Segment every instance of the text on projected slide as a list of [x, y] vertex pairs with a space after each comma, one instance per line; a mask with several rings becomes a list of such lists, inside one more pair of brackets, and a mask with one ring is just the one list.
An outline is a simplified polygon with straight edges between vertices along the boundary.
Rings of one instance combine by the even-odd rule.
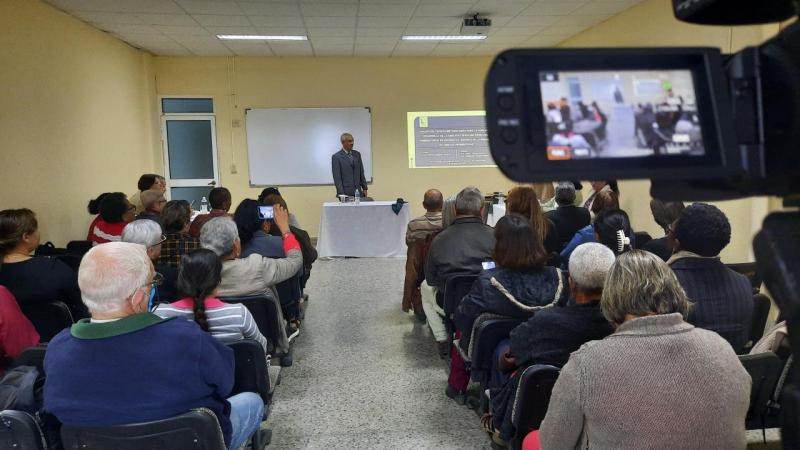
[[409, 168], [484, 166], [494, 166], [489, 150], [484, 111], [446, 111], [442, 112], [407, 112], [408, 124]]

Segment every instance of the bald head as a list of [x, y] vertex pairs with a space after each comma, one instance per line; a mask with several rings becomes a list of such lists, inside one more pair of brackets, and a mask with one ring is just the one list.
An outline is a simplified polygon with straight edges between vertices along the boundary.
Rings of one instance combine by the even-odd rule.
[[435, 189], [429, 189], [424, 195], [423, 205], [427, 212], [438, 212], [442, 211], [443, 201], [443, 195], [439, 190]]

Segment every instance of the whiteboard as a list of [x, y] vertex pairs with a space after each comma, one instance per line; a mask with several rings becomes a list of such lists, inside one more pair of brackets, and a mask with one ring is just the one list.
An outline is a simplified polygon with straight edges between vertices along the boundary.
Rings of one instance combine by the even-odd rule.
[[367, 181], [372, 181], [371, 114], [369, 107], [349, 107], [345, 108], [280, 108], [250, 109], [246, 111], [246, 127], [248, 154], [249, 177], [251, 186], [322, 185], [332, 185], [331, 156], [341, 149], [340, 135], [346, 132], [353, 135], [355, 142], [354, 149], [361, 153]]

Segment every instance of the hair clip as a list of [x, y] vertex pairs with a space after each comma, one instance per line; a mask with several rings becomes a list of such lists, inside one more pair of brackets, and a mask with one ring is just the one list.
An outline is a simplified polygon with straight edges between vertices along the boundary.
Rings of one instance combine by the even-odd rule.
[[617, 252], [622, 254], [623, 250], [624, 252], [625, 246], [629, 246], [631, 242], [629, 237], [626, 236], [623, 230], [618, 230], [617, 233]]

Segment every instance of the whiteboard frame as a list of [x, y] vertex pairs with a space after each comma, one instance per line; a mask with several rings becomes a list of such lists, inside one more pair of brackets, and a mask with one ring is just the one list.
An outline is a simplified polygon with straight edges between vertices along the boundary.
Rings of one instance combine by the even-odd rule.
[[[250, 174], [250, 154], [249, 143], [247, 139], [247, 114], [252, 110], [262, 109], [279, 110], [296, 110], [319, 109], [353, 109], [362, 108], [367, 110], [369, 114], [370, 148], [372, 155], [370, 159], [370, 172], [371, 176], [367, 181], [368, 185], [372, 184], [374, 179], [374, 173], [371, 171], [375, 168], [372, 160], [374, 157], [373, 144], [372, 107], [368, 106], [361, 105], [357, 106], [338, 106], [316, 107], [248, 107], [244, 109], [244, 121], [245, 141], [247, 156], [248, 178], [248, 183], [250, 188], [261, 188], [275, 186], [266, 184], [253, 184]], [[298, 183], [294, 184], [282, 184], [279, 186], [294, 187], [305, 187], [328, 186], [334, 186], [334, 183], [321, 183], [319, 184]]]

